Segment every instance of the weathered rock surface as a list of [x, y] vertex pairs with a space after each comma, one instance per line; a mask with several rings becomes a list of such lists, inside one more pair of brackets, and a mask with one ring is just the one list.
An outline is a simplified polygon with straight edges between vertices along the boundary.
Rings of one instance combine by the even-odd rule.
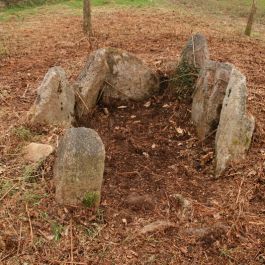
[[89, 207], [97, 207], [100, 201], [101, 185], [102, 185], [104, 168], [105, 153], [105, 149], [101, 139], [95, 130], [85, 128], [69, 128], [66, 132], [59, 144], [57, 157], [55, 163], [54, 172], [56, 191], [56, 201], [61, 204], [70, 205], [79, 205], [83, 204]]
[[77, 95], [76, 100], [76, 116], [80, 118], [80, 117], [85, 116], [95, 107], [100, 92], [102, 91], [107, 74], [109, 71], [109, 67], [106, 58], [106, 49], [99, 49], [91, 54], [88, 59], [74, 86], [76, 90]]
[[45, 159], [51, 154], [52, 154], [54, 150], [53, 146], [47, 144], [35, 143], [30, 143], [30, 144], [25, 147], [24, 146], [23, 152], [25, 160], [29, 161], [30, 162], [37, 162], [41, 161]]
[[124, 204], [133, 210], [150, 210], [154, 209], [154, 202], [152, 199], [149, 195], [140, 195], [136, 193], [131, 193], [126, 199]]
[[203, 68], [206, 61], [207, 60], [209, 60], [209, 54], [207, 42], [205, 36], [199, 33], [197, 33], [191, 37], [188, 41], [182, 52], [181, 57], [180, 64], [184, 63], [190, 65], [190, 66], [194, 66], [201, 69]]
[[112, 99], [129, 100], [134, 100], [138, 101], [149, 97], [159, 90], [159, 80], [157, 76], [153, 71], [143, 64], [143, 62], [132, 54], [121, 50], [110, 48], [103, 48], [105, 49], [100, 49], [90, 55], [86, 64], [75, 85], [78, 93], [81, 97], [77, 98], [77, 115], [79, 118], [89, 113], [96, 103], [99, 98], [103, 100], [106, 103], [110, 103]]
[[139, 59], [132, 54], [124, 51], [110, 48], [106, 50], [107, 58], [108, 63], [110, 71], [107, 77], [104, 89], [103, 98], [103, 102], [104, 100], [107, 104], [112, 98], [116, 99], [127, 100], [129, 99], [138, 101], [145, 99], [149, 97], [158, 91], [159, 87], [159, 79], [156, 74]]
[[177, 225], [169, 221], [165, 220], [158, 220], [156, 221], [151, 223], [145, 226], [140, 230], [140, 234], [144, 234], [156, 232], [163, 231], [169, 228], [173, 228]]
[[215, 143], [216, 149], [216, 176], [219, 176], [225, 169], [229, 163], [243, 158], [250, 145], [253, 132], [254, 131], [255, 121], [253, 116], [248, 114], [246, 108], [247, 96], [246, 79], [244, 75], [240, 73], [237, 69], [233, 68], [231, 73], [230, 78], [223, 103], [222, 111], [221, 112], [219, 125], [217, 130]]
[[180, 234], [185, 237], [187, 237], [191, 236], [197, 240], [195, 241], [200, 241], [204, 244], [208, 246], [213, 244], [217, 241], [221, 241], [222, 240], [227, 241], [226, 234], [229, 229], [229, 227], [224, 225], [220, 223], [213, 224], [215, 225], [205, 227], [201, 226], [197, 226], [199, 225], [191, 227], [182, 229], [182, 231], [180, 231]]
[[233, 66], [230, 64], [211, 61], [206, 61], [204, 69], [201, 70], [200, 75], [197, 82], [196, 89], [194, 92], [192, 104], [192, 120], [196, 126], [199, 139], [203, 139], [207, 136], [212, 132], [216, 130], [219, 123], [222, 106], [224, 98]]
[[75, 97], [74, 92], [72, 88], [69, 84], [66, 75], [64, 71], [61, 67], [51, 67], [45, 76], [43, 82], [37, 90], [37, 98], [34, 105], [30, 111], [30, 118], [33, 123], [56, 124], [62, 124], [69, 125], [73, 120], [74, 113]]
[[188, 41], [181, 54], [181, 58], [171, 82], [170, 86], [174, 89], [176, 93], [179, 98], [190, 99], [194, 91], [196, 83], [197, 78], [200, 70], [204, 68], [205, 62], [209, 60], [209, 54], [207, 42], [206, 38], [201, 34], [197, 33], [191, 37]]

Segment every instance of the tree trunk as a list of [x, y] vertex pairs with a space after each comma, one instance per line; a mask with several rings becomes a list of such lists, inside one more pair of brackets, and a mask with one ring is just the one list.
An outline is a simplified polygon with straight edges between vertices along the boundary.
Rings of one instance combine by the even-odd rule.
[[88, 36], [92, 35], [92, 31], [91, 16], [91, 11], [90, 0], [84, 0], [83, 3], [83, 29], [84, 33], [90, 35]]
[[256, 0], [253, 0], [251, 9], [248, 19], [247, 25], [245, 31], [245, 35], [250, 36], [251, 34], [252, 27], [254, 19], [255, 14], [257, 9], [256, 4]]

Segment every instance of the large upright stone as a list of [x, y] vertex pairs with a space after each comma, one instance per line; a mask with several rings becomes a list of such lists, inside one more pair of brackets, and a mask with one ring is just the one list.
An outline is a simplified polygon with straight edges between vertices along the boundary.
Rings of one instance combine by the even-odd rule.
[[207, 61], [204, 68], [200, 73], [197, 83], [196, 88], [193, 95], [192, 106], [192, 120], [196, 126], [199, 139], [203, 139], [211, 133], [216, 130], [219, 123], [222, 106], [229, 80], [231, 71], [233, 66], [230, 64], [211, 61]]
[[78, 97], [77, 98], [77, 117], [80, 118], [87, 115], [93, 108], [99, 99], [103, 100], [106, 103], [111, 103], [112, 99], [129, 100], [133, 100], [137, 101], [142, 100], [151, 96], [159, 90], [159, 79], [155, 73], [150, 69], [139, 59], [132, 54], [121, 50], [110, 48], [104, 48], [96, 51], [91, 54], [75, 85]]
[[92, 207], [97, 207], [100, 201], [101, 185], [102, 185], [104, 168], [105, 153], [105, 149], [101, 139], [97, 133], [97, 132], [91, 129], [80, 127], [82, 128], [74, 128], [68, 129], [60, 142], [54, 168], [54, 172], [56, 191], [56, 201], [61, 204], [76, 206], [84, 204], [85, 206]]
[[186, 44], [186, 45], [182, 51], [181, 56], [180, 65], [182, 64], [186, 64], [190, 66], [191, 67], [195, 66], [194, 67], [202, 69], [203, 68], [206, 61], [209, 60], [209, 54], [207, 42], [205, 36], [199, 33], [197, 33], [191, 37]]
[[139, 59], [134, 55], [125, 51], [120, 50], [111, 48], [107, 48], [106, 51], [107, 60], [109, 67], [109, 73], [106, 79], [105, 85], [103, 89], [103, 102], [109, 103], [111, 99], [132, 100], [139, 101], [147, 98], [151, 96], [159, 90], [159, 79], [157, 75]]
[[51, 67], [45, 76], [40, 86], [37, 90], [37, 97], [33, 106], [30, 111], [29, 116], [33, 123], [56, 124], [65, 124], [69, 125], [73, 122], [74, 113], [75, 97], [74, 92], [68, 81], [64, 70], [60, 67]]
[[206, 38], [201, 34], [197, 33], [190, 38], [182, 51], [180, 61], [177, 66], [174, 76], [170, 79], [172, 79], [170, 86], [175, 90], [177, 97], [185, 99], [190, 99], [194, 91], [196, 83], [200, 70], [204, 68], [205, 62], [209, 60], [209, 54], [207, 42]]
[[219, 176], [231, 162], [236, 161], [245, 157], [245, 153], [248, 149], [250, 145], [255, 123], [254, 116], [247, 114], [246, 104], [247, 102], [247, 96], [246, 79], [244, 75], [240, 73], [237, 69], [233, 68], [230, 77], [224, 100], [215, 142], [216, 148], [216, 176]]
[[99, 49], [91, 54], [88, 59], [76, 82], [74, 86], [76, 90], [77, 97], [76, 98], [76, 117], [80, 118], [89, 114], [89, 113], [95, 106], [97, 102], [100, 92], [104, 86], [104, 82], [109, 71], [109, 67], [107, 63], [106, 57], [106, 53], [105, 49]]

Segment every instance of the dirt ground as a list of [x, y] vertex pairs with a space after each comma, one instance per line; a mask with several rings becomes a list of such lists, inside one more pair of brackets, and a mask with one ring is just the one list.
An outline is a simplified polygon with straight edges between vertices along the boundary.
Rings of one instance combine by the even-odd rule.
[[[262, 41], [243, 37], [226, 27], [222, 27], [215, 22], [181, 14], [177, 11], [161, 9], [98, 9], [94, 14], [94, 36], [90, 41], [82, 35], [80, 17], [66, 10], [47, 12], [18, 21], [14, 19], [0, 26], [1, 35], [8, 48], [8, 54], [0, 59], [0, 133], [0, 264], [150, 264], [265, 264], [265, 110], [264, 106], [265, 88], [265, 46]], [[117, 106], [108, 107], [109, 115], [104, 114], [101, 104], [91, 115], [85, 125], [97, 130], [106, 147], [106, 164], [100, 209], [96, 213], [86, 209], [68, 209], [58, 206], [54, 200], [54, 188], [52, 176], [53, 156], [36, 170], [30, 165], [26, 165], [21, 155], [21, 148], [32, 141], [56, 144], [63, 129], [48, 127], [37, 128], [25, 123], [25, 117], [36, 96], [36, 90], [48, 68], [58, 64], [66, 70], [70, 79], [74, 80], [82, 68], [89, 53], [97, 48], [109, 46], [121, 48], [134, 53], [161, 74], [168, 72], [168, 62], [176, 62], [183, 46], [192, 33], [198, 31], [204, 33], [208, 40], [212, 59], [234, 63], [247, 77], [249, 93], [249, 109], [256, 118], [256, 127], [251, 148], [245, 160], [230, 167], [220, 179], [213, 179], [213, 139], [199, 141], [190, 120], [190, 105], [179, 102], [166, 89], [149, 100], [151, 104], [129, 102], [124, 109]], [[147, 225], [158, 220], [171, 221], [170, 227], [143, 234], [141, 229]], [[182, 212], [180, 194], [192, 205]], [[145, 199], [133, 205], [128, 197], [138, 198], [142, 195], [146, 195]]]

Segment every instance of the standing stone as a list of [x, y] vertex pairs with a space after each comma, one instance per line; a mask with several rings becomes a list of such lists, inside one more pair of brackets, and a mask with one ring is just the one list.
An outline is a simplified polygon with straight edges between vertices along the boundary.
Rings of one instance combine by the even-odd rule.
[[99, 49], [90, 55], [86, 64], [79, 76], [74, 86], [76, 90], [76, 117], [80, 118], [88, 115], [95, 106], [98, 100], [99, 94], [103, 87], [109, 69], [106, 58], [106, 53], [105, 49]]
[[30, 118], [33, 123], [42, 124], [63, 124], [70, 125], [73, 120], [75, 100], [74, 92], [68, 81], [64, 70], [60, 67], [52, 67], [45, 76], [43, 82], [37, 90], [37, 98], [33, 106], [30, 111]]
[[246, 79], [244, 75], [233, 67], [224, 100], [215, 142], [216, 148], [216, 176], [220, 176], [222, 172], [226, 169], [230, 162], [236, 161], [245, 157], [245, 153], [249, 148], [255, 124], [254, 116], [247, 114], [246, 109], [247, 96]]
[[205, 36], [199, 33], [197, 33], [191, 37], [188, 41], [182, 52], [181, 57], [180, 64], [184, 63], [190, 65], [190, 66], [194, 66], [201, 69], [203, 68], [206, 61], [207, 60], [209, 60], [209, 54], [207, 42]]
[[159, 78], [153, 71], [143, 64], [141, 60], [129, 53], [121, 50], [110, 48], [104, 48], [96, 51], [89, 56], [88, 60], [75, 85], [76, 90], [78, 95], [76, 108], [77, 112], [77, 117], [79, 120], [82, 116], [86, 116], [95, 106], [98, 100], [102, 99], [104, 103], [111, 103], [111, 100], [115, 99], [124, 100], [132, 100], [139, 101], [147, 98], [151, 96], [159, 90]]
[[100, 201], [101, 185], [102, 185], [104, 168], [105, 153], [105, 149], [101, 139], [97, 133], [97, 132], [91, 129], [80, 127], [82, 128], [74, 128], [68, 129], [60, 142], [54, 168], [54, 174], [56, 189], [56, 193], [55, 197], [57, 202], [61, 204], [68, 205], [77, 206], [82, 204], [88, 207], [97, 207]]
[[197, 33], [191, 37], [188, 41], [181, 54], [181, 58], [174, 75], [171, 79], [172, 79], [170, 86], [175, 90], [176, 94], [179, 98], [186, 99], [190, 99], [194, 91], [199, 72], [203, 69], [206, 61], [209, 60], [209, 54], [207, 42], [206, 38], [201, 34]]
[[192, 104], [192, 120], [196, 126], [199, 139], [203, 139], [211, 133], [217, 129], [219, 123], [222, 106], [224, 98], [233, 66], [230, 64], [211, 61], [207, 61], [204, 68], [201, 72], [197, 82], [196, 90], [194, 92]]

